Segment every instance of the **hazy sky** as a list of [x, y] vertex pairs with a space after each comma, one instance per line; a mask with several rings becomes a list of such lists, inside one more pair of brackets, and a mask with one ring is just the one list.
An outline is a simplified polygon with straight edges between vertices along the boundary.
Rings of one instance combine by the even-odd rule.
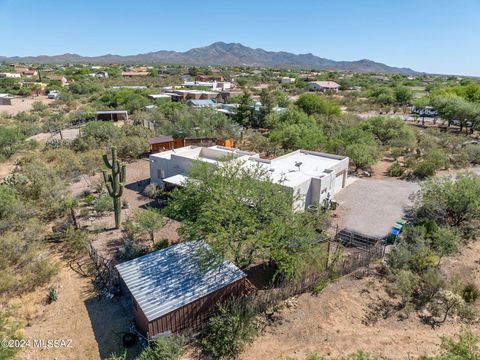
[[297, 53], [309, 53], [335, 60], [357, 60], [366, 58], [393, 66], [410, 67], [419, 71], [480, 76], [480, 0], [255, 0], [169, 0], [0, 0], [0, 56], [53, 55], [69, 52], [85, 55], [119, 54], [123, 55], [162, 50], [184, 51], [194, 47], [204, 46], [216, 41], [239, 42], [247, 46], [275, 51], [282, 50]]

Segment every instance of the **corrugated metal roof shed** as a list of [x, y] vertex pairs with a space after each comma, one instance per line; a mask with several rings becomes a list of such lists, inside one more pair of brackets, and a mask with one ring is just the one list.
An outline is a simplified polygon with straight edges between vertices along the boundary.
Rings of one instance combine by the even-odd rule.
[[[117, 270], [137, 303], [150, 322], [166, 314], [246, 277], [246, 274], [229, 261], [200, 266], [200, 258], [201, 254], [209, 251], [209, 247], [201, 241], [193, 241], [180, 243], [126, 262], [116, 266]], [[212, 259], [211, 255], [206, 257]]]

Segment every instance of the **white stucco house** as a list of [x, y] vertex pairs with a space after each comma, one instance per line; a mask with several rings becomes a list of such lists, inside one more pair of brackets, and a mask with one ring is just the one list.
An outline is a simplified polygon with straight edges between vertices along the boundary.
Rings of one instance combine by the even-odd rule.
[[333, 81], [313, 81], [308, 83], [307, 87], [309, 91], [332, 92], [338, 92], [340, 88], [339, 84]]
[[270, 160], [260, 158], [259, 154], [243, 151], [238, 149], [219, 146], [205, 147], [188, 146], [150, 155], [150, 170], [151, 182], [162, 187], [166, 185], [181, 186], [186, 179], [189, 168], [194, 161], [202, 161], [214, 164], [220, 164], [223, 159], [228, 156], [233, 157], [232, 161], [240, 161], [243, 166], [261, 166], [268, 172], [272, 181], [281, 185], [285, 190], [294, 194], [295, 201], [292, 205], [296, 211], [303, 211], [310, 205], [321, 204], [328, 199], [333, 200], [335, 194], [345, 187], [348, 173], [349, 158], [347, 157], [304, 150], [298, 150]]

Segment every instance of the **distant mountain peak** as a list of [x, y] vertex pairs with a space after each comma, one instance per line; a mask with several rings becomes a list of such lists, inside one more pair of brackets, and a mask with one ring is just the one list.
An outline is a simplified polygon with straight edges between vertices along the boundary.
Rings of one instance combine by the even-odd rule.
[[227, 43], [219, 41], [203, 47], [194, 48], [184, 52], [162, 50], [143, 54], [122, 56], [109, 54], [100, 56], [86, 57], [70, 53], [55, 56], [11, 57], [0, 57], [0, 61], [11, 61], [31, 63], [120, 63], [131, 64], [135, 63], [148, 64], [174, 64], [197, 65], [238, 65], [270, 67], [306, 69], [331, 70], [363, 72], [397, 73], [408, 74], [417, 74], [414, 70], [407, 68], [401, 68], [393, 67], [367, 59], [363, 59], [356, 61], [336, 61], [316, 56], [312, 53], [302, 54], [295, 54], [283, 51], [277, 52], [251, 48], [240, 43]]

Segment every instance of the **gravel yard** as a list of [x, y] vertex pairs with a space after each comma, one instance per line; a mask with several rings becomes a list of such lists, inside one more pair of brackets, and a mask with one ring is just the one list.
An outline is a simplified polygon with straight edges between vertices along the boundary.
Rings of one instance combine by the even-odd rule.
[[395, 221], [401, 218], [412, 204], [409, 198], [412, 193], [416, 192], [420, 188], [418, 183], [391, 179], [387, 180], [373, 179], [358, 179], [337, 194], [334, 199], [341, 204], [335, 213], [336, 222], [334, 222], [340, 230], [344, 228], [353, 231], [369, 236], [378, 237], [382, 237], [388, 234]]

